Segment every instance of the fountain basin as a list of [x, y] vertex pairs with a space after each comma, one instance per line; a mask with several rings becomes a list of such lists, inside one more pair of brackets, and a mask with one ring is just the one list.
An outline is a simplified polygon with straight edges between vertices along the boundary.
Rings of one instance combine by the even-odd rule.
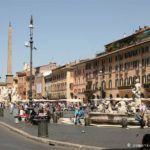
[[122, 119], [125, 118], [126, 118], [129, 125], [139, 125], [139, 123], [136, 119], [135, 121], [135, 117], [134, 114], [130, 114], [114, 113], [108, 113], [94, 112], [90, 112], [89, 115], [90, 123], [99, 124], [105, 124], [122, 125]]

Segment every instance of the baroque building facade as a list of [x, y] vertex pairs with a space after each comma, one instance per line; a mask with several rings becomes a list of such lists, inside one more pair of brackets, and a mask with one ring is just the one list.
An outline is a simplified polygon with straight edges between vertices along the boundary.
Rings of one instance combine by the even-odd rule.
[[72, 83], [73, 89], [73, 94], [72, 92], [73, 98], [78, 99], [83, 99], [81, 100], [85, 101], [85, 96], [86, 82], [85, 67], [86, 63], [84, 63], [88, 60], [80, 60], [80, 61], [75, 63], [72, 67], [73, 67], [73, 85]]
[[[124, 97], [133, 97], [132, 90], [134, 85], [134, 81], [138, 78], [141, 84], [141, 96], [145, 98], [150, 98], [150, 28], [146, 26], [139, 29], [134, 33], [121, 39], [115, 41], [106, 45], [105, 46], [105, 51], [98, 54], [97, 53], [95, 58], [91, 59], [82, 60], [68, 64], [60, 66], [56, 66], [50, 69], [47, 65], [36, 67], [35, 70], [34, 83], [33, 90], [35, 90], [35, 98], [41, 97], [42, 99], [43, 96], [49, 99], [81, 99], [85, 102], [91, 99], [109, 98]], [[26, 88], [26, 92], [28, 85], [28, 81], [27, 79]], [[28, 76], [27, 74], [24, 76]]]
[[[113, 42], [105, 45], [105, 51], [101, 53], [97, 54], [95, 58], [79, 62], [71, 65], [73, 76], [71, 87], [73, 88], [72, 93], [72, 98], [83, 99], [84, 102], [90, 99], [109, 98], [124, 97], [133, 97], [132, 90], [134, 85], [135, 79], [138, 78], [141, 84], [141, 97], [148, 98], [150, 97], [150, 28], [146, 26], [144, 28], [140, 28], [133, 34]], [[63, 67], [57, 68], [57, 72], [59, 72], [59, 74], [63, 74], [63, 71], [66, 70], [66, 66], [61, 66]], [[55, 84], [55, 91], [56, 93], [60, 90], [60, 85]], [[53, 82], [61, 79], [58, 77], [62, 75], [56, 75]], [[64, 82], [66, 85], [66, 73], [63, 77]], [[64, 88], [65, 92], [67, 92], [68, 88]], [[52, 72], [53, 77], [54, 72]], [[63, 98], [67, 98], [66, 96]]]
[[57, 68], [52, 70], [51, 79], [51, 86], [50, 90], [51, 95], [51, 99], [72, 99], [73, 97], [73, 79], [74, 81], [73, 74], [73, 69], [72, 64], [68, 64], [58, 67]]
[[50, 61], [50, 63], [45, 65], [39, 66], [35, 68], [35, 85], [34, 83], [35, 87], [35, 98], [39, 98], [37, 99], [43, 98], [47, 98], [48, 94], [46, 93], [48, 92], [46, 86], [47, 88], [47, 83], [45, 79], [45, 77], [51, 74], [51, 70], [57, 67], [56, 63], [51, 63]]
[[144, 97], [150, 97], [149, 88], [148, 86], [150, 82], [150, 28], [146, 26], [144, 28], [140, 28], [133, 34], [129, 36], [119, 40], [111, 43], [105, 46], [106, 50], [104, 54], [100, 55], [101, 54], [97, 55], [96, 59], [99, 63], [99, 72], [101, 92], [105, 92], [106, 97], [132, 97], [132, 89], [136, 78], [138, 78], [142, 86], [141, 90], [142, 94], [141, 96]]

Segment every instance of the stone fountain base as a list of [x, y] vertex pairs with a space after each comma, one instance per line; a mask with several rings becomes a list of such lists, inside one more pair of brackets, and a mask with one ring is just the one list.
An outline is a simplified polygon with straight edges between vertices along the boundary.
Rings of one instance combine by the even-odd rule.
[[90, 123], [99, 124], [105, 124], [122, 125], [122, 122], [124, 118], [128, 120], [127, 121], [128, 125], [139, 125], [139, 122], [135, 120], [135, 118], [133, 114], [123, 114], [119, 113], [121, 114], [117, 113], [105, 113], [95, 112], [91, 112], [90, 111], [89, 116]]

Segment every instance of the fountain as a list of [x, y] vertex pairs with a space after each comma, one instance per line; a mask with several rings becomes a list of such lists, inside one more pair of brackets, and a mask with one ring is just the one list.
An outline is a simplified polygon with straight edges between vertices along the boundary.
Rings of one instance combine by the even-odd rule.
[[135, 86], [132, 90], [133, 94], [134, 94], [134, 98], [133, 99], [135, 103], [135, 108], [138, 108], [141, 104], [141, 85], [138, 78], [137, 80], [136, 78], [135, 82]]
[[5, 102], [9, 102], [7, 101], [12, 102], [16, 102], [21, 100], [21, 97], [18, 95], [17, 90], [17, 85], [13, 85], [13, 87], [4, 87], [2, 90], [0, 97], [1, 97], [1, 101]]
[[135, 125], [139, 124], [138, 123], [135, 119], [135, 117], [136, 109], [140, 108], [141, 104], [141, 84], [140, 84], [138, 79], [136, 79], [134, 87], [132, 90], [132, 92], [134, 96], [133, 98], [115, 98], [105, 99], [101, 100], [99, 106], [98, 104], [97, 111], [95, 112], [90, 112], [89, 115], [90, 123], [107, 124], [123, 124], [121, 123], [125, 120], [127, 120], [128, 124]]

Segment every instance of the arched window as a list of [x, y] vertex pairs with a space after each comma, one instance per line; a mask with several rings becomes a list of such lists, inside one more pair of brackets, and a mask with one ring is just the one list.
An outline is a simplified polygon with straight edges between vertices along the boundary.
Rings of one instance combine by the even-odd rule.
[[126, 93], [125, 98], [129, 98], [128, 93], [127, 95]]
[[116, 97], [119, 98], [121, 96], [118, 94], [116, 94]]
[[140, 83], [140, 76], [138, 76], [135, 78], [139, 80]]
[[78, 89], [78, 93], [81, 93], [81, 91], [82, 90]]
[[142, 78], [142, 84], [146, 83], [146, 75], [143, 75]]
[[118, 87], [118, 79], [116, 79], [115, 82], [115, 87]]
[[111, 88], [112, 88], [112, 80], [109, 80], [109, 84], [108, 87]]
[[147, 77], [147, 82], [150, 83], [150, 74], [148, 74]]
[[77, 99], [77, 96], [73, 97], [76, 99]]
[[130, 76], [128, 82], [130, 86], [132, 83], [132, 77]]
[[123, 86], [123, 78], [121, 78], [120, 81], [120, 86]]
[[95, 84], [93, 84], [93, 90], [95, 90]]
[[109, 97], [112, 98], [113, 98], [112, 94], [110, 94]]
[[133, 83], [135, 83], [135, 81], [137, 78], [137, 76], [134, 76], [133, 79]]
[[106, 82], [104, 81], [103, 80], [101, 84], [102, 90], [105, 90], [106, 88]]
[[125, 86], [129, 85], [128, 84], [128, 78], [125, 78], [124, 83]]

